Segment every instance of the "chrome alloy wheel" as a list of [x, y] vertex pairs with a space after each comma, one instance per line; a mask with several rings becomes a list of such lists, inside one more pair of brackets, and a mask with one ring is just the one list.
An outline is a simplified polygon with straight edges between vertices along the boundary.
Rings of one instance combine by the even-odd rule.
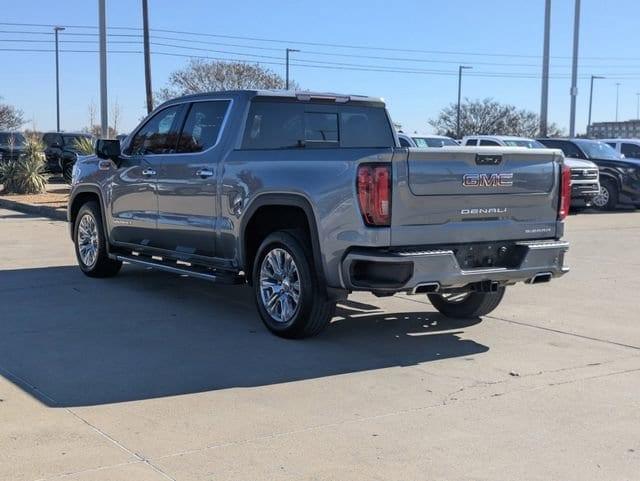
[[292, 256], [282, 248], [274, 248], [268, 252], [262, 261], [260, 272], [260, 294], [265, 309], [274, 320], [279, 323], [287, 323], [296, 315], [299, 308], [301, 289], [298, 269]]
[[99, 239], [98, 234], [98, 229], [94, 217], [88, 213], [82, 216], [78, 225], [77, 240], [80, 259], [85, 266], [91, 268], [96, 263], [98, 252]]
[[601, 208], [607, 205], [609, 201], [610, 193], [607, 187], [601, 184], [600, 193], [592, 198], [592, 204], [597, 207]]

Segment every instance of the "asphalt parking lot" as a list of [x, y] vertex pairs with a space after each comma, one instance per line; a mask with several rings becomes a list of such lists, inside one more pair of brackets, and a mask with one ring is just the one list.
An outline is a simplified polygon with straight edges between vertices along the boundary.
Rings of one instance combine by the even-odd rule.
[[331, 327], [317, 338], [290, 342], [269, 335], [260, 323], [247, 288], [217, 287], [205, 282], [127, 266], [118, 277], [106, 280], [86, 279], [77, 268], [66, 224], [0, 209], [0, 479], [10, 481], [54, 479], [111, 481], [188, 480], [631, 480], [640, 479], [640, 315], [638, 283], [640, 267], [640, 212], [571, 215], [567, 225], [572, 273], [549, 285], [511, 287], [501, 307], [482, 321], [445, 320], [421, 297], [378, 298], [356, 294], [340, 307]]

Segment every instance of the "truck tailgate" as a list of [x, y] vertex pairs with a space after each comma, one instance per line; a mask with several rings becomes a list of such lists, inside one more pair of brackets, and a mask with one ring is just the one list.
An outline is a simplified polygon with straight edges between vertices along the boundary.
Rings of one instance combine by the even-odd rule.
[[557, 236], [558, 193], [562, 156], [557, 150], [539, 149], [480, 147], [474, 148], [452, 147], [446, 148], [398, 150], [394, 155], [394, 187], [392, 201], [391, 245], [400, 246], [552, 238]]

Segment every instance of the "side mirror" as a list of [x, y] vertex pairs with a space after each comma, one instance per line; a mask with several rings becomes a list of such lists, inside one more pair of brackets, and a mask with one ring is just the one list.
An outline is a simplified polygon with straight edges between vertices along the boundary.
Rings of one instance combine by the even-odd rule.
[[118, 166], [121, 153], [120, 142], [117, 140], [99, 139], [96, 141], [95, 152], [97, 157], [101, 159], [110, 160], [114, 161]]

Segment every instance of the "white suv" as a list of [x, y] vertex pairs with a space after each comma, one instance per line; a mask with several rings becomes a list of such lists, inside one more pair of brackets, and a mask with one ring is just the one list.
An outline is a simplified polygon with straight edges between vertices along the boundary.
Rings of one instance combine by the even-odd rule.
[[608, 144], [618, 152], [628, 158], [640, 159], [640, 139], [626, 139], [619, 138], [615, 139], [598, 139]]
[[542, 144], [533, 139], [523, 137], [491, 135], [472, 135], [463, 137], [461, 145], [466, 146], [503, 146], [514, 147], [537, 148], [546, 148]]

